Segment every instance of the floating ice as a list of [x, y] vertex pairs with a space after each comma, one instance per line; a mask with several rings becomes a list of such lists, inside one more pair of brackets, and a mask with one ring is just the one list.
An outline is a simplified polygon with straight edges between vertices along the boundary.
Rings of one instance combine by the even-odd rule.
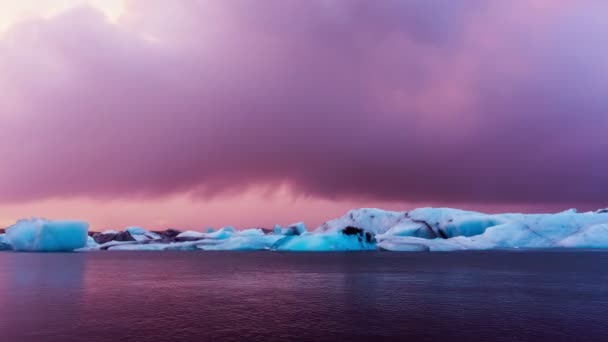
[[608, 244], [608, 224], [600, 224], [584, 228], [577, 232], [571, 235], [559, 242], [559, 245], [566, 247], [591, 248], [607, 248]]
[[145, 229], [141, 227], [137, 227], [133, 226], [135, 227], [127, 227], [125, 230], [134, 236], [137, 235], [143, 235], [147, 233], [148, 231]]
[[215, 232], [207, 233], [204, 234], [204, 237], [210, 239], [215, 239], [220, 240], [227, 239], [233, 236], [236, 230], [232, 227], [225, 227]]
[[301, 235], [307, 232], [307, 228], [303, 222], [299, 222], [290, 225], [282, 229], [282, 234], [288, 236], [296, 235]]
[[87, 236], [87, 240], [86, 247], [89, 248], [93, 248], [98, 246], [97, 242], [90, 236]]
[[274, 234], [268, 235], [260, 235], [246, 234], [244, 235], [239, 235], [223, 241], [220, 243], [212, 245], [207, 244], [207, 245], [202, 244], [197, 246], [200, 249], [205, 250], [228, 251], [243, 251], [266, 250], [270, 249], [277, 241], [283, 238], [283, 236]]
[[205, 238], [206, 235], [207, 234], [196, 231], [186, 231], [177, 235], [177, 238], [188, 239], [201, 239]]
[[298, 223], [283, 227], [277, 225], [271, 230], [254, 228], [238, 231], [231, 227], [205, 232], [189, 231], [181, 232], [171, 229], [159, 232], [151, 232], [139, 227], [130, 227], [121, 232], [111, 231], [93, 234], [93, 238], [87, 237], [87, 224], [80, 222], [68, 221], [22, 220], [8, 230], [4, 238], [0, 234], [0, 249], [12, 248], [16, 250], [37, 251], [78, 250], [82, 251], [103, 250], [265, 250], [288, 251], [354, 251], [377, 250], [407, 252], [477, 250], [521, 248], [608, 248], [608, 212], [604, 210], [582, 213], [570, 210], [555, 214], [490, 214], [446, 208], [422, 208], [406, 212], [387, 211], [363, 208], [349, 211], [345, 216], [329, 221], [313, 231], [308, 233], [304, 224]]
[[12, 250], [12, 246], [6, 241], [6, 234], [0, 234], [0, 251], [11, 250]]
[[77, 221], [51, 221], [43, 219], [32, 219], [30, 220], [21, 220], [6, 230], [6, 241], [17, 251], [38, 251], [43, 252], [66, 251], [72, 251], [76, 249], [86, 247], [88, 239], [88, 223]]
[[372, 234], [361, 229], [352, 227], [347, 227], [340, 231], [324, 233], [308, 233], [298, 236], [288, 236], [276, 242], [272, 249], [279, 251], [351, 251], [376, 250], [376, 241]]
[[156, 240], [162, 238], [157, 234], [149, 231], [141, 227], [128, 227], [124, 230], [127, 232], [137, 241], [141, 241]]

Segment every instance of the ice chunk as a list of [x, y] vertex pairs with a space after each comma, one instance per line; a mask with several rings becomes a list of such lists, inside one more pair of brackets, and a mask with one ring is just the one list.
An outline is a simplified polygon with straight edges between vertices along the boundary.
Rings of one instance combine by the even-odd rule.
[[6, 238], [16, 251], [39, 251], [43, 252], [66, 251], [72, 251], [86, 246], [88, 239], [88, 224], [80, 221], [53, 221], [42, 219], [33, 219], [29, 220], [21, 220], [6, 230]]
[[562, 240], [559, 244], [560, 246], [574, 248], [608, 248], [608, 224], [602, 224], [598, 225], [595, 225], [582, 229], [578, 232]]
[[379, 240], [381, 240], [395, 236], [408, 236], [426, 238], [431, 239], [436, 237], [436, 234], [430, 228], [423, 224], [409, 221], [411, 222], [404, 222], [392, 227], [385, 233], [377, 236]]
[[233, 227], [225, 227], [213, 233], [208, 233], [204, 234], [204, 237], [209, 239], [213, 239], [220, 240], [227, 239], [231, 237], [235, 234], [235, 231]]
[[90, 248], [93, 247], [97, 247], [98, 245], [98, 244], [94, 239], [93, 237], [89, 236], [87, 236], [87, 240], [86, 247]]
[[269, 249], [279, 240], [283, 238], [283, 236], [274, 234], [264, 235], [245, 234], [236, 236], [229, 239], [223, 240], [219, 243], [214, 245], [198, 245], [199, 249], [207, 250], [226, 251], [232, 250], [233, 251], [242, 251], [265, 250]]
[[315, 232], [336, 232], [348, 226], [353, 226], [358, 227], [375, 234], [382, 234], [386, 232], [392, 227], [400, 223], [408, 220], [405, 212], [396, 212], [370, 208], [363, 208], [349, 211], [345, 216], [329, 221], [325, 223], [315, 230]]
[[409, 252], [426, 252], [430, 251], [430, 247], [426, 244], [412, 243], [398, 243], [390, 241], [385, 241], [378, 244], [378, 249], [386, 251]]
[[527, 224], [520, 222], [512, 222], [495, 226], [487, 229], [482, 235], [471, 237], [470, 240], [476, 249], [511, 248], [547, 248], [555, 245], [552, 241], [533, 229]]
[[483, 234], [488, 228], [502, 224], [503, 221], [489, 215], [481, 214], [470, 214], [468, 215], [464, 215], [458, 216], [452, 219], [441, 228], [445, 233], [448, 238], [459, 236], [474, 236]]
[[263, 230], [258, 228], [254, 228], [252, 229], [247, 229], [237, 232], [238, 236], [242, 237], [246, 237], [263, 236], [264, 234]]
[[149, 243], [147, 244], [120, 244], [108, 247], [107, 249], [111, 251], [156, 251], [165, 250], [170, 244], [159, 244]]
[[201, 239], [205, 238], [206, 234], [201, 232], [195, 231], [186, 231], [181, 233], [176, 236], [177, 238], [188, 239]]
[[162, 238], [161, 236], [155, 233], [149, 231], [141, 227], [128, 227], [124, 230], [127, 232], [137, 241], [142, 241], [157, 240]]
[[133, 227], [128, 227], [124, 230], [128, 232], [133, 236], [139, 235], [143, 235], [147, 233], [149, 231], [141, 227], [131, 226]]
[[444, 251], [458, 251], [470, 249], [487, 249], [490, 245], [485, 245], [481, 242], [476, 243], [465, 237], [458, 237], [447, 239], [438, 238], [434, 239], [428, 239], [413, 237], [394, 237], [382, 241], [378, 243], [378, 247], [382, 250], [391, 251], [412, 251], [412, 245], [418, 245], [427, 247], [431, 252]]
[[7, 242], [6, 238], [6, 234], [0, 234], [0, 251], [8, 250], [12, 250], [12, 246]]
[[346, 231], [347, 227], [343, 231], [320, 233], [306, 233], [299, 236], [287, 237], [276, 242], [272, 249], [280, 251], [351, 251], [376, 250], [376, 241], [371, 233], [360, 230], [356, 232], [352, 231]]
[[299, 222], [290, 225], [282, 229], [282, 234], [287, 236], [296, 235], [301, 235], [303, 234], [308, 230], [303, 222]]
[[181, 251], [189, 251], [198, 250], [198, 246], [210, 245], [214, 245], [219, 243], [223, 240], [199, 240], [195, 241], [178, 242], [168, 243], [127, 243], [114, 245], [108, 247], [108, 250], [113, 251], [168, 251], [172, 250]]

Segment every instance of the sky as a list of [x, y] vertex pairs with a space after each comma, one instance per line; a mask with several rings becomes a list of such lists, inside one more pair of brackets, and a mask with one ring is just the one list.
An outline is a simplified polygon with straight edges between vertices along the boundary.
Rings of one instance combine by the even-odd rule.
[[303, 220], [311, 227], [356, 207], [377, 207], [401, 211], [423, 206], [445, 206], [484, 211], [554, 212], [574, 207], [584, 211], [608, 206], [608, 30], [608, 2], [601, 0], [454, 0], [307, 0], [225, 0], [0, 0], [0, 227], [24, 217], [70, 218], [88, 220], [94, 229], [139, 225], [156, 229], [171, 227], [194, 229], [232, 225], [239, 227], [269, 226]]

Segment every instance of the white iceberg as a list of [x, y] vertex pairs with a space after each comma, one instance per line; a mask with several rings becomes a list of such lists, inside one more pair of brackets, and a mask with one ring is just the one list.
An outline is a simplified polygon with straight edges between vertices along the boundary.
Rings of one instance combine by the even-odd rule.
[[31, 219], [29, 220], [21, 220], [6, 230], [6, 240], [16, 251], [45, 252], [72, 251], [86, 246], [88, 239], [88, 224], [80, 221], [53, 221], [42, 219]]
[[[599, 212], [577, 213], [574, 209], [555, 214], [496, 214], [492, 215], [454, 209], [434, 208], [422, 208], [408, 212], [400, 213], [405, 217], [394, 226], [388, 228], [384, 234], [377, 235], [379, 248], [386, 250], [407, 250], [412, 243], [426, 246], [432, 251], [462, 250], [469, 249], [539, 248], [608, 248], [608, 237], [603, 224], [608, 224], [608, 215]], [[387, 212], [386, 217], [398, 217], [399, 213]], [[359, 222], [353, 222], [354, 226]]]
[[315, 230], [314, 233], [333, 232], [338, 231], [346, 227], [351, 226], [357, 227], [374, 234], [382, 234], [386, 232], [391, 228], [396, 225], [403, 222], [412, 222], [408, 220], [405, 212], [400, 212], [386, 211], [378, 209], [367, 208], [350, 210], [347, 214], [340, 218], [334, 219], [325, 223]]
[[176, 236], [177, 238], [188, 239], [202, 239], [206, 237], [206, 234], [201, 232], [196, 231], [192, 231], [188, 230], [190, 231], [185, 231], [181, 233]]

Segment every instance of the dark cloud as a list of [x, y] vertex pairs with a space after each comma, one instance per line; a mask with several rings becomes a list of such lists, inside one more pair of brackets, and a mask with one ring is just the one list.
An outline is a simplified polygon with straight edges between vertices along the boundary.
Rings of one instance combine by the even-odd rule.
[[96, 10], [83, 8], [49, 19], [20, 24], [0, 39], [0, 124], [3, 130], [0, 152], [4, 166], [0, 172], [0, 201], [14, 201], [83, 195], [96, 197], [157, 196], [190, 190], [202, 196], [264, 184], [290, 183], [295, 193], [329, 198], [364, 197], [385, 200], [497, 203], [579, 203], [583, 206], [604, 206], [608, 189], [608, 138], [608, 101], [602, 91], [608, 88], [608, 50], [602, 42], [608, 31], [608, 23], [593, 14], [608, 7], [600, 2], [534, 1], [502, 4], [479, 1], [312, 1], [150, 1], [132, 1], [118, 25], [107, 22]]

